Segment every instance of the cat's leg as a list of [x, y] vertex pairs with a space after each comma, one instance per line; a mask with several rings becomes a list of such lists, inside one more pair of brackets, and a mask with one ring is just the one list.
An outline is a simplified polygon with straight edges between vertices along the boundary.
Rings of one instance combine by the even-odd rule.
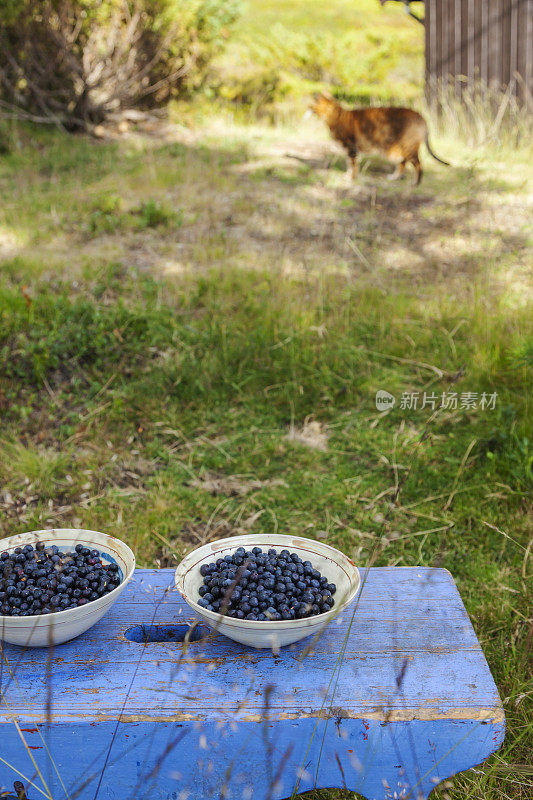
[[403, 175], [405, 170], [406, 160], [402, 160], [402, 161], [398, 163], [394, 172], [388, 175], [388, 180], [396, 180], [400, 179]]
[[422, 179], [423, 172], [420, 161], [417, 154], [410, 159], [410, 161], [413, 166], [415, 170], [416, 174], [415, 185], [419, 185]]
[[348, 172], [350, 176], [352, 181], [354, 181], [358, 174], [358, 170], [357, 157], [358, 153], [356, 145], [354, 141], [348, 140], [345, 144], [349, 160], [349, 165]]

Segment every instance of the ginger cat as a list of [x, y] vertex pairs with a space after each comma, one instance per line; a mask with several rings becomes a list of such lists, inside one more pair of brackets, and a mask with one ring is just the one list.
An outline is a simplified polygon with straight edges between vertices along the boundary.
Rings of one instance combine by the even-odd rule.
[[411, 163], [416, 171], [416, 185], [420, 184], [423, 173], [419, 158], [419, 146], [424, 142], [431, 156], [448, 167], [449, 163], [437, 157], [429, 146], [427, 124], [420, 114], [408, 108], [394, 107], [372, 107], [360, 109], [346, 109], [328, 93], [322, 93], [315, 96], [310, 109], [326, 122], [334, 138], [341, 143], [347, 151], [351, 164], [351, 173], [354, 180], [357, 174], [357, 153], [376, 153], [384, 156], [397, 165], [392, 178], [402, 177], [407, 163]]

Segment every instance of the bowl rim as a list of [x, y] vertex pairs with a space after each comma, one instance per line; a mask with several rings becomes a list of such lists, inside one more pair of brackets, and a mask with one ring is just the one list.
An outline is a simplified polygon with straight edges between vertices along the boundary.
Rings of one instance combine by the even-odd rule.
[[[321, 625], [341, 613], [353, 600], [357, 595], [361, 587], [361, 579], [359, 569], [351, 559], [343, 553], [330, 545], [308, 538], [290, 534], [270, 534], [264, 533], [227, 537], [207, 543], [195, 549], [186, 555], [175, 570], [175, 586], [185, 601], [199, 616], [211, 621], [220, 629], [222, 625], [240, 629], [244, 627], [267, 631], [274, 631], [284, 629], [290, 624], [291, 629], [312, 627]], [[353, 584], [341, 604], [326, 612], [302, 619], [290, 620], [239, 620], [202, 607], [188, 596], [182, 585], [188, 572], [203, 561], [203, 557], [193, 563], [189, 563], [201, 549], [209, 547], [229, 544], [236, 548], [246, 540], [253, 546], [257, 545], [268, 536], [270, 546], [278, 544], [288, 548], [291, 543], [294, 547], [299, 548], [299, 542], [318, 544], [320, 548], [342, 557], [350, 566], [353, 571]], [[321, 555], [316, 550], [315, 555]], [[267, 544], [263, 541], [263, 547]]]
[[[41, 538], [37, 534], [59, 534], [58, 538], [76, 538], [64, 536], [60, 534], [97, 534], [105, 537], [112, 542], [118, 542], [131, 555], [132, 566], [120, 584], [107, 594], [83, 606], [54, 612], [45, 615], [41, 614], [24, 617], [13, 617], [0, 614], [0, 642], [2, 638], [1, 634], [8, 626], [29, 627], [33, 629], [65, 624], [81, 611], [83, 615], [91, 615], [99, 610], [107, 603], [109, 598], [116, 600], [133, 576], [136, 568], [136, 562], [135, 555], [129, 546], [123, 541], [104, 532], [87, 529], [53, 528], [20, 533], [0, 540], [0, 552], [15, 548], [20, 545], [15, 540], [32, 535], [36, 535], [36, 542]], [[79, 537], [79, 543], [83, 543], [83, 537]], [[10, 542], [9, 546], [5, 546], [6, 542]]]

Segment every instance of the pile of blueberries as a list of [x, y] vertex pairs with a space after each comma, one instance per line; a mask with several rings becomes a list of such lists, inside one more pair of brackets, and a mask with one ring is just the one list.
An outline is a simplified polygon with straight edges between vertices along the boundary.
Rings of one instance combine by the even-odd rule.
[[114, 590], [121, 582], [118, 564], [103, 564], [98, 550], [91, 549], [80, 544], [76, 545], [74, 552], [63, 552], [56, 545], [46, 546], [41, 541], [34, 547], [29, 544], [23, 547], [18, 547], [12, 552], [0, 552], [0, 615], [22, 617], [51, 613], [79, 607], [96, 600]]
[[258, 621], [272, 621], [301, 619], [323, 613], [333, 608], [336, 586], [314, 568], [310, 561], [304, 561], [296, 554], [284, 549], [279, 553], [273, 548], [264, 553], [260, 547], [254, 547], [250, 552], [240, 547], [231, 555], [227, 555], [210, 564], [204, 564], [199, 568], [204, 582], [200, 587], [198, 604], [202, 607], [234, 618]]

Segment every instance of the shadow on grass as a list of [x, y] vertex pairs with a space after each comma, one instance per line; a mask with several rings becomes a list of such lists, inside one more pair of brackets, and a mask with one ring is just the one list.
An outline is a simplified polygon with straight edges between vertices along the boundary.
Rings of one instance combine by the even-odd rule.
[[[490, 292], [506, 292], [506, 283], [499, 284], [500, 273], [508, 276], [527, 249], [527, 207], [505, 197], [514, 190], [512, 182], [471, 167], [436, 167], [424, 153], [425, 176], [421, 187], [413, 187], [411, 171], [399, 182], [386, 180], [392, 166], [378, 158], [363, 159], [359, 178], [353, 183], [339, 174], [346, 166], [346, 159], [325, 142], [276, 141], [273, 147], [253, 134], [192, 140], [168, 142], [139, 137], [121, 142], [99, 142], [27, 129], [24, 146], [1, 161], [0, 184], [7, 199], [0, 224], [8, 234], [20, 234], [20, 244], [5, 249], [3, 266], [14, 282], [25, 282], [33, 273], [46, 271], [45, 258], [53, 270], [75, 273], [80, 264], [112, 259], [130, 268], [137, 266], [156, 275], [170, 272], [233, 265], [277, 271], [338, 272], [371, 282], [386, 291], [400, 290], [430, 292], [438, 288], [462, 297], [481, 281], [485, 284], [490, 265]], [[125, 230], [118, 217], [140, 202], [162, 202], [170, 209], [179, 209], [181, 223], [150, 230]], [[91, 224], [96, 202], [99, 224]]]

